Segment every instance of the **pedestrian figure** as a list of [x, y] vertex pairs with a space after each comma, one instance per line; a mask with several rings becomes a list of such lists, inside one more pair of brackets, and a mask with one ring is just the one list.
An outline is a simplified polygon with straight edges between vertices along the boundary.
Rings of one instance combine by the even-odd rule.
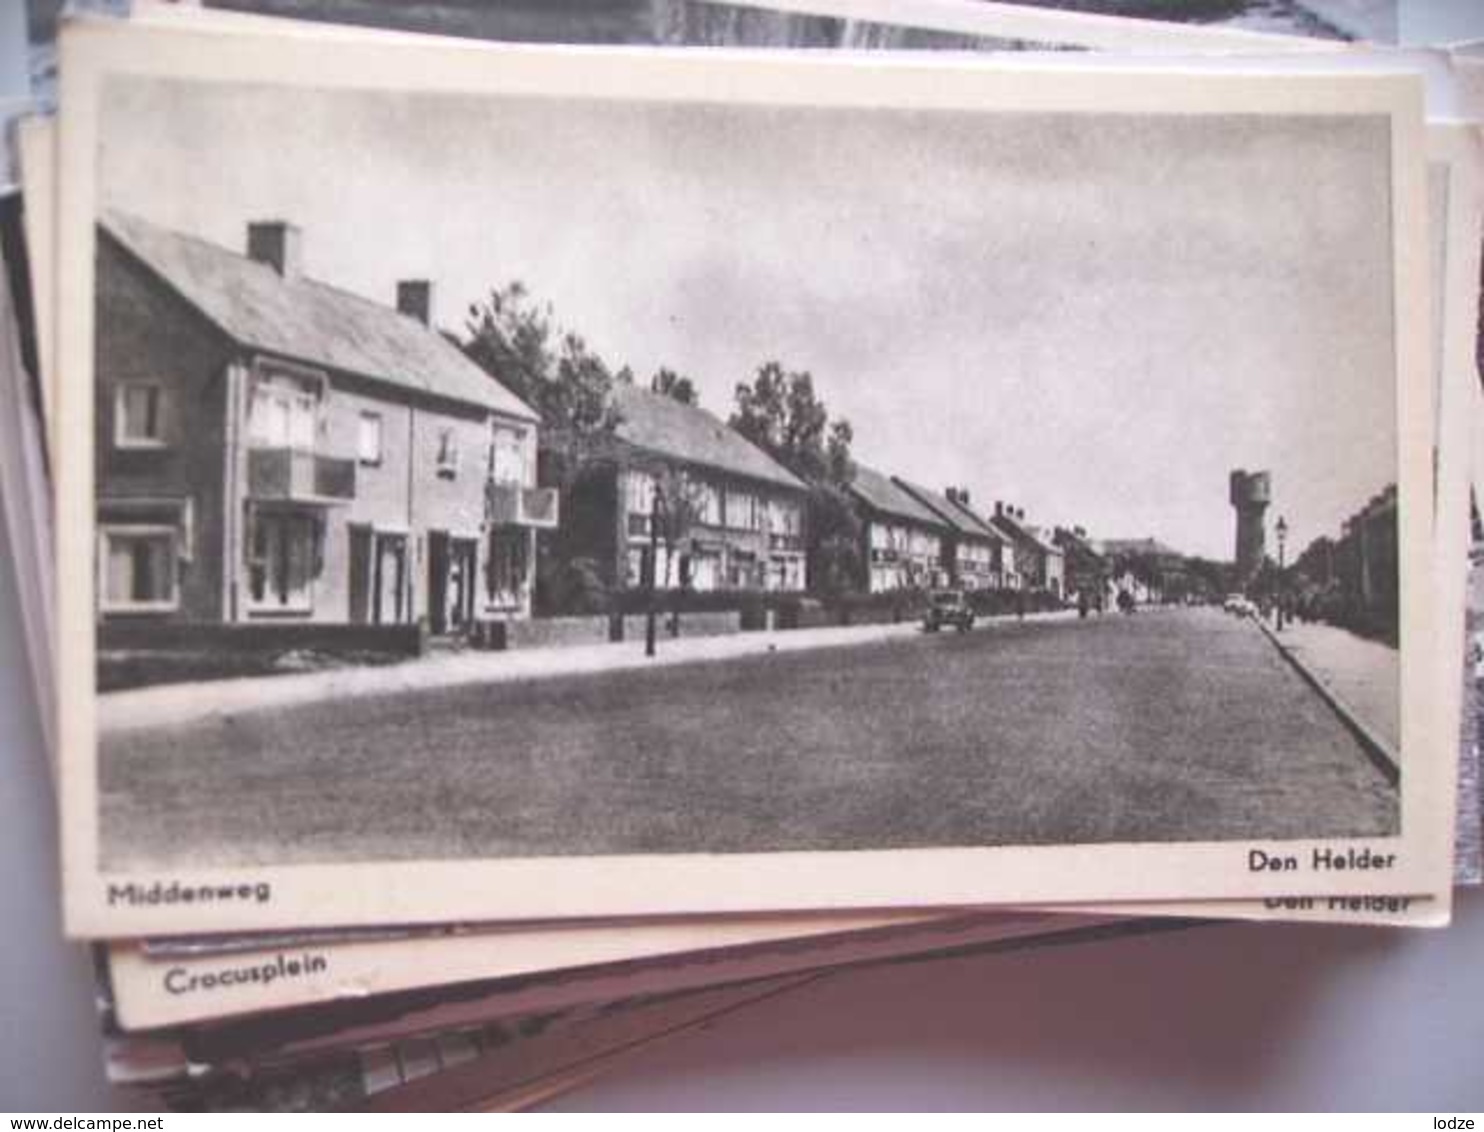
[[1026, 597], [1024, 589], [1017, 591], [1017, 618], [1023, 621], [1026, 614]]
[[1085, 590], [1079, 591], [1077, 604], [1079, 616], [1079, 619], [1086, 619], [1089, 611], [1089, 602]]

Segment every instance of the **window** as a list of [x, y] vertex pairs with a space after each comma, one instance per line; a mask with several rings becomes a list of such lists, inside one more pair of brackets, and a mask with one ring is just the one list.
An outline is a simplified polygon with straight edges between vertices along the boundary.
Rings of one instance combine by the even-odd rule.
[[115, 442], [118, 447], [160, 447], [165, 444], [163, 424], [163, 389], [156, 384], [127, 383], [118, 385], [116, 399]]
[[728, 560], [727, 583], [732, 588], [751, 588], [757, 584], [757, 562], [753, 555], [735, 551]]
[[720, 557], [714, 553], [702, 551], [681, 558], [681, 586], [700, 592], [709, 592], [720, 588], [722, 579]]
[[749, 492], [731, 490], [726, 493], [726, 523], [729, 528], [754, 531], [764, 530], [764, 509], [758, 497]]
[[382, 460], [382, 417], [379, 413], [362, 412], [359, 418], [357, 448], [359, 463], [369, 465], [379, 465]]
[[443, 427], [439, 433], [436, 468], [438, 476], [450, 479], [456, 475], [458, 463], [458, 439], [456, 431], [453, 427]]
[[695, 515], [698, 522], [705, 525], [718, 527], [722, 525], [721, 502], [721, 493], [714, 485], [698, 482], [691, 489]]
[[490, 473], [493, 480], [500, 483], [529, 483], [533, 479], [528, 473], [525, 439], [525, 434], [521, 431], [496, 425], [493, 430]]
[[249, 440], [256, 447], [314, 449], [317, 430], [317, 395], [313, 388], [302, 382], [282, 376], [259, 380], [254, 383], [249, 414]]
[[257, 612], [309, 612], [312, 608], [312, 581], [318, 566], [318, 533], [316, 521], [312, 516], [300, 513], [259, 513], [254, 514], [248, 552], [249, 608]]
[[106, 527], [100, 529], [101, 605], [105, 611], [142, 612], [175, 610], [178, 604], [176, 580], [176, 539], [174, 529], [153, 527]]
[[621, 490], [626, 520], [625, 529], [629, 537], [647, 537], [649, 533], [649, 519], [653, 503], [654, 483], [653, 478], [644, 473], [630, 470], [623, 474]]
[[489, 536], [489, 554], [486, 566], [486, 597], [488, 606], [506, 608], [519, 607], [528, 572], [528, 536], [525, 530], [506, 528], [493, 528]]

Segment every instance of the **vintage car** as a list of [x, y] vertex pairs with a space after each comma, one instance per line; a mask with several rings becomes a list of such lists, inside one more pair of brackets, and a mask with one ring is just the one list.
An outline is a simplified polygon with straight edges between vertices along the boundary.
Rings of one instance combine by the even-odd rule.
[[1252, 601], [1242, 594], [1229, 594], [1223, 604], [1224, 611], [1240, 616], [1255, 616], [1258, 611], [1256, 606]]
[[923, 625], [925, 632], [935, 632], [946, 625], [951, 625], [961, 632], [966, 632], [973, 627], [975, 615], [963, 591], [955, 590], [939, 590], [931, 594]]

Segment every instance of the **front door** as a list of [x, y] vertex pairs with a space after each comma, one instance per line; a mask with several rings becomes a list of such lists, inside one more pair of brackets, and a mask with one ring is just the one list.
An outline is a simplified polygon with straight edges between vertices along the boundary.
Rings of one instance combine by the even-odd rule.
[[351, 623], [366, 624], [372, 619], [372, 576], [373, 572], [371, 531], [368, 527], [352, 526], [349, 531], [349, 615]]
[[428, 532], [428, 608], [429, 628], [432, 633], [441, 635], [448, 631], [448, 599], [449, 539], [445, 532]]
[[373, 617], [377, 624], [401, 624], [409, 620], [408, 599], [406, 580], [407, 538], [400, 534], [378, 534], [375, 539], [375, 567], [374, 576], [375, 598]]
[[448, 612], [447, 619], [450, 629], [465, 630], [469, 628], [474, 618], [476, 583], [477, 540], [469, 539], [451, 539], [449, 545], [449, 579], [447, 589]]

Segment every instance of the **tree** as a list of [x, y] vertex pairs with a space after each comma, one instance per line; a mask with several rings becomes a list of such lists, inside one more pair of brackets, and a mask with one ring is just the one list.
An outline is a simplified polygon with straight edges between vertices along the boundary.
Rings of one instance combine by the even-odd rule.
[[837, 419], [830, 423], [826, 447], [826, 468], [828, 481], [837, 485], [847, 485], [854, 479], [855, 467], [851, 452], [853, 441], [853, 428], [847, 419]]
[[[519, 280], [492, 290], [484, 301], [470, 305], [462, 349], [475, 363], [537, 411], [542, 423], [539, 435], [538, 474], [542, 484], [560, 489], [566, 502], [585, 470], [611, 453], [620, 416], [613, 399], [613, 385], [633, 380], [626, 367], [614, 373], [579, 334], [559, 328], [550, 305], [535, 302]], [[581, 563], [568, 554], [570, 531], [566, 522], [559, 530], [539, 532], [536, 547], [536, 602], [543, 611], [584, 611], [605, 604], [606, 598], [595, 563]]]
[[680, 581], [674, 568], [680, 550], [702, 518], [704, 510], [704, 487], [690, 479], [683, 471], [670, 464], [660, 464], [650, 469], [658, 495], [655, 511], [657, 544], [665, 549], [663, 574], [657, 572], [654, 582], [657, 589], [668, 589]]
[[729, 424], [776, 459], [808, 485], [810, 521], [808, 543], [812, 586], [823, 593], [840, 594], [855, 588], [860, 574], [860, 519], [852, 500], [845, 490], [854, 477], [855, 467], [852, 456], [853, 428], [845, 418], [830, 419], [826, 406], [815, 391], [812, 376], [808, 371], [786, 371], [780, 363], [771, 360], [760, 366], [751, 384], [738, 384], [735, 390], [736, 407]]
[[739, 384], [735, 390], [736, 407], [729, 422], [732, 427], [765, 450], [796, 475], [811, 483], [847, 484], [854, 473], [849, 454], [854, 432], [847, 420], [830, 421], [826, 407], [815, 391], [812, 376], [808, 371], [785, 371], [780, 363], [771, 360], [760, 366], [751, 384]]
[[626, 369], [615, 374], [579, 334], [558, 327], [550, 305], [533, 301], [522, 283], [515, 281], [492, 291], [482, 303], [471, 304], [466, 322], [465, 353], [490, 375], [536, 409], [542, 420], [542, 446], [569, 450], [586, 441], [600, 440], [612, 434], [620, 419], [611, 394], [615, 382], [633, 379]]
[[[648, 591], [648, 603], [645, 634], [647, 656], [655, 655], [659, 591], [671, 589], [675, 564], [680, 548], [689, 537], [693, 526], [702, 519], [703, 506], [702, 487], [690, 480], [684, 471], [667, 462], [649, 468], [653, 481], [653, 496], [651, 502], [647, 576], [644, 580]], [[678, 605], [672, 614], [674, 631], [678, 633]], [[657, 552], [662, 545], [665, 551], [661, 573]]]
[[651, 388], [653, 392], [669, 397], [683, 404], [693, 406], [698, 405], [698, 391], [690, 378], [679, 374], [667, 367], [662, 367], [654, 375], [651, 381]]
[[550, 304], [536, 305], [521, 282], [515, 281], [492, 291], [484, 302], [470, 305], [466, 322], [466, 340], [461, 344], [466, 354], [489, 374], [534, 407], [542, 408], [544, 384], [550, 380], [554, 363], [551, 341], [556, 332]]
[[853, 501], [843, 487], [828, 483], [810, 484], [808, 553], [811, 587], [817, 592], [834, 597], [857, 590], [863, 571], [861, 552], [862, 523]]

